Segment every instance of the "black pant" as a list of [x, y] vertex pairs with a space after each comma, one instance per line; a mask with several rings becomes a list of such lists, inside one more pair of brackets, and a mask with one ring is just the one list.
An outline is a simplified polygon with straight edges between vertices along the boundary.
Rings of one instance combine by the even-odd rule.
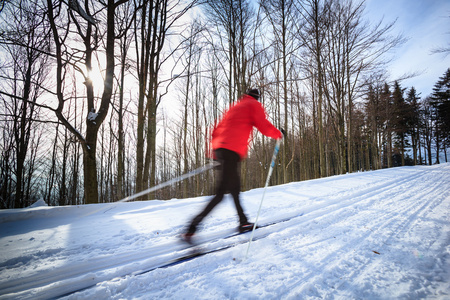
[[247, 218], [240, 203], [239, 195], [240, 191], [240, 181], [239, 168], [238, 168], [240, 159], [239, 155], [233, 151], [223, 148], [215, 150], [216, 159], [221, 163], [219, 167], [221, 172], [219, 181], [216, 190], [216, 194], [210, 201], [204, 209], [204, 210], [193, 219], [188, 230], [189, 233], [194, 233], [196, 230], [198, 225], [213, 209], [216, 205], [220, 203], [227, 192], [231, 193], [234, 201], [239, 218], [240, 224], [244, 224], [247, 223]]

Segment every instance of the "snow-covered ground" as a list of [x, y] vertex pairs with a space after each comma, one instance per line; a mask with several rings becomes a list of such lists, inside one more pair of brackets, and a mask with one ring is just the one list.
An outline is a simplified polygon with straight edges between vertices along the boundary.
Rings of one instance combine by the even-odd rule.
[[[260, 223], [293, 217], [287, 221], [257, 230], [254, 236], [267, 235], [251, 243], [249, 257], [245, 259], [248, 242], [169, 267], [161, 268], [142, 274], [137, 274], [140, 270], [154, 267], [185, 253], [176, 236], [185, 228], [189, 219], [205, 205], [209, 197], [126, 203], [117, 203], [68, 207], [49, 207], [38, 204], [31, 208], [0, 211], [0, 299], [37, 299], [63, 296], [68, 299], [418, 299], [450, 299], [450, 163], [431, 166], [405, 167], [351, 174], [272, 187], [268, 188], [260, 216]], [[229, 232], [237, 226], [237, 218], [232, 201], [227, 197], [205, 221], [198, 237], [206, 239]], [[243, 206], [252, 221], [255, 217], [264, 190], [256, 189], [242, 194]], [[230, 239], [235, 241], [248, 238], [249, 233]], [[223, 240], [209, 245], [226, 244]]]

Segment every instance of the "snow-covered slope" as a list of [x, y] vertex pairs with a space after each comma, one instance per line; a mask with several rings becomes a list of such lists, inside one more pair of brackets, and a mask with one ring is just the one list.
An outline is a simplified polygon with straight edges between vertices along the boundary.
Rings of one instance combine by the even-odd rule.
[[[272, 187], [268, 188], [260, 216], [260, 223], [292, 217], [289, 221], [256, 230], [267, 236], [251, 243], [249, 258], [244, 259], [247, 243], [166, 268], [159, 268], [147, 273], [136, 275], [140, 270], [151, 268], [182, 254], [183, 245], [178, 242], [177, 236], [185, 227], [190, 218], [204, 206], [209, 197], [128, 203], [118, 203], [64, 207], [48, 207], [42, 202], [28, 209], [0, 210], [0, 299], [38, 299], [64, 296], [69, 299], [347, 299], [450, 299], [450, 163], [432, 166], [406, 167], [351, 174]], [[206, 220], [198, 238], [207, 238], [225, 234], [237, 226], [237, 218], [231, 198], [226, 198]], [[256, 189], [242, 194], [243, 205], [250, 219], [254, 220], [262, 195], [262, 189]], [[249, 238], [243, 234], [235, 239]]]

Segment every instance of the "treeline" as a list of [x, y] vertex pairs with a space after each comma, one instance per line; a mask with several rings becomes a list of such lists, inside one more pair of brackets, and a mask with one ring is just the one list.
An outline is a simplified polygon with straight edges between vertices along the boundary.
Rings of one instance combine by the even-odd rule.
[[[2, 139], [0, 147], [0, 208], [25, 207], [42, 198], [50, 205], [70, 205], [116, 201], [204, 165], [208, 162], [208, 142], [215, 120], [250, 87], [260, 88], [261, 99], [273, 123], [287, 131], [271, 183], [278, 184], [353, 172], [405, 165], [439, 163], [441, 154], [447, 159], [449, 128], [450, 68], [436, 83], [433, 94], [423, 97], [412, 87], [401, 87], [402, 77], [390, 82], [387, 72], [388, 53], [405, 40], [391, 33], [395, 23], [371, 23], [366, 19], [364, 2], [347, 0], [281, 0], [265, 1], [235, 0], [190, 1], [172, 0], [112, 0], [98, 1], [25, 0], [0, 2], [0, 99], [0, 124]], [[248, 159], [242, 162], [242, 188], [246, 190], [264, 185], [274, 142], [255, 132]], [[212, 170], [146, 196], [140, 199], [162, 199], [183, 198], [210, 194], [215, 180]]]

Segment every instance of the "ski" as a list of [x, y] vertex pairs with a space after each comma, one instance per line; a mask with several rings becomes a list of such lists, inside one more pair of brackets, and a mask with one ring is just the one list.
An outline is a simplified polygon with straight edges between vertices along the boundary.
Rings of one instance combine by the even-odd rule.
[[[208, 240], [200, 243], [188, 244], [186, 243], [187, 247], [183, 250], [188, 250], [189, 252], [185, 254], [166, 263], [144, 270], [139, 271], [132, 274], [137, 275], [145, 274], [160, 268], [166, 268], [185, 262], [192, 260], [198, 257], [228, 249], [238, 245], [247, 243], [250, 240], [246, 239], [236, 241], [208, 249], [205, 245], [221, 240], [229, 240], [236, 236], [245, 235], [249, 235], [253, 232], [251, 230], [244, 232], [234, 232], [226, 236]], [[279, 220], [269, 222], [257, 225], [255, 231], [264, 228], [277, 224], [283, 223], [303, 215], [303, 213], [298, 215], [292, 216]], [[261, 239], [266, 237], [273, 232], [266, 232], [268, 233], [261, 234], [255, 237], [253, 237], [253, 241]]]
[[[117, 276], [116, 278], [122, 278], [128, 276], [134, 276], [149, 273], [157, 269], [166, 268], [192, 260], [198, 257], [228, 249], [241, 244], [247, 243], [249, 239], [233, 240], [233, 237], [236, 237], [240, 235], [249, 235], [251, 231], [241, 233], [237, 231], [233, 231], [232, 233], [219, 237], [206, 238], [200, 243], [193, 245], [186, 244], [186, 247], [178, 250], [178, 252], [181, 252], [178, 257], [172, 259], [165, 262], [143, 268], [143, 269], [134, 271], [127, 274]], [[277, 224], [283, 223], [301, 216], [304, 213], [284, 218], [279, 220], [271, 221], [258, 225], [257, 226], [255, 231]], [[75, 293], [83, 291], [95, 286], [100, 282], [93, 282], [92, 284], [66, 293], [58, 296], [59, 297], [63, 297], [71, 295]], [[273, 232], [265, 232], [254, 237], [253, 240], [259, 240], [271, 234]], [[217, 246], [213, 246], [208, 249], [208, 245], [213, 244], [220, 241], [229, 241]]]

